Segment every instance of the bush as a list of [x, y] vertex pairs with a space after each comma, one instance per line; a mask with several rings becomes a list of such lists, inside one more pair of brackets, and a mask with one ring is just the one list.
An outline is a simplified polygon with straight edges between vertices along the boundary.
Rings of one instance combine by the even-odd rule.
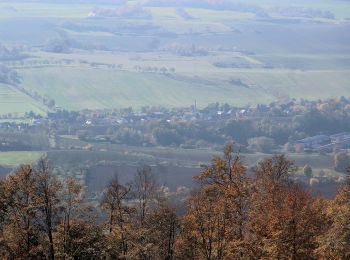
[[161, 128], [157, 128], [153, 130], [153, 135], [155, 139], [158, 144], [164, 146], [174, 145], [179, 145], [181, 142], [181, 138], [178, 134], [174, 129]]
[[309, 178], [313, 177], [312, 176], [312, 173], [313, 171], [311, 166], [310, 165], [306, 165], [303, 167], [303, 171], [304, 175], [308, 177]]
[[350, 158], [347, 153], [343, 152], [339, 152], [334, 155], [334, 169], [339, 172], [346, 173], [350, 166]]
[[274, 139], [266, 137], [255, 137], [257, 138], [252, 138], [248, 140], [248, 145], [249, 143], [248, 149], [257, 152], [269, 153], [273, 149], [275, 144]]

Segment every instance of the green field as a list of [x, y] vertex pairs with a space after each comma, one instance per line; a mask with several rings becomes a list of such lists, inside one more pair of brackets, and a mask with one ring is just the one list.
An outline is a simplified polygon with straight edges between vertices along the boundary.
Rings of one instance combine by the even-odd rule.
[[239, 105], [243, 105], [249, 102], [255, 103], [273, 101], [272, 97], [256, 91], [229, 85], [207, 85], [195, 83], [190, 83], [172, 79], [166, 76], [147, 73], [128, 72], [124, 71], [100, 70], [85, 68], [42, 68], [38, 69], [27, 69], [19, 70], [24, 79], [23, 85], [27, 88], [33, 89], [44, 95], [55, 99], [57, 105], [71, 110], [88, 108], [93, 109], [124, 107], [132, 106], [136, 108], [147, 105], [151, 105], [171, 107], [191, 106], [196, 99], [199, 105], [204, 106], [210, 103], [218, 101], [231, 103]]
[[12, 168], [12, 167], [16, 167], [22, 164], [32, 164], [36, 162], [42, 155], [44, 153], [35, 151], [28, 152], [26, 151], [15, 151], [13, 152], [0, 152], [0, 166]]
[[[284, 69], [265, 70], [261, 69], [227, 69], [207, 71], [207, 64], [203, 64], [201, 69], [198, 65], [194, 74], [184, 73], [185, 78], [170, 77], [165, 75], [150, 73], [140, 73], [132, 71], [123, 71], [104, 69], [97, 69], [82, 67], [60, 67], [21, 69], [19, 71], [23, 78], [23, 87], [36, 91], [42, 95], [55, 99], [57, 106], [73, 110], [77, 110], [86, 108], [95, 109], [125, 107], [131, 106], [137, 108], [147, 105], [174, 107], [189, 106], [196, 100], [201, 108], [210, 103], [220, 101], [240, 106], [249, 104], [254, 105], [258, 103], [267, 103], [284, 96], [295, 98], [317, 99], [336, 98], [343, 95], [347, 96], [349, 92], [350, 70], [313, 70], [307, 71]], [[229, 79], [239, 79], [247, 83], [249, 87], [228, 84]], [[202, 78], [196, 82], [195, 76]], [[208, 79], [208, 82], [203, 82], [203, 79]]]
[[47, 110], [44, 106], [17, 90], [12, 86], [7, 85], [3, 84], [0, 84], [0, 114], [16, 114], [19, 116], [23, 115], [26, 112], [32, 111], [39, 114], [43, 114]]

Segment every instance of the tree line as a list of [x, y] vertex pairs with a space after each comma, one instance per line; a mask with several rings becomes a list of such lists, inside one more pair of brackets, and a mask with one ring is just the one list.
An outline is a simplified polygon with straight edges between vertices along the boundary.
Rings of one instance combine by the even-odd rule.
[[263, 160], [249, 173], [245, 167], [239, 154], [234, 151], [232, 145], [227, 145], [222, 156], [213, 158], [212, 163], [204, 167], [200, 174], [194, 177], [198, 183], [198, 187], [187, 196], [184, 207], [180, 207], [169, 199], [153, 177], [151, 167], [142, 166], [135, 175], [134, 181], [128, 184], [122, 184], [116, 175], [104, 189], [98, 201], [91, 201], [84, 196], [84, 187], [77, 180], [70, 178], [62, 180], [54, 175], [52, 167], [46, 158], [42, 158], [35, 166], [23, 165], [0, 182], [0, 259], [180, 259], [350, 259], [350, 180], [346, 181], [333, 200], [314, 195], [294, 180], [295, 165], [282, 154]]

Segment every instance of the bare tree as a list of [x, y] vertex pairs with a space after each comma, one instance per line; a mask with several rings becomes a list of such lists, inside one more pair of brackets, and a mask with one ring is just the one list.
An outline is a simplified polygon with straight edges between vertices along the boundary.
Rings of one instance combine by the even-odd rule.
[[139, 217], [139, 221], [142, 226], [144, 221], [147, 214], [148, 214], [152, 204], [157, 197], [157, 186], [150, 166], [144, 165], [138, 169], [133, 183], [133, 194], [137, 204], [137, 210]]
[[47, 236], [49, 241], [49, 259], [55, 259], [54, 245], [53, 236], [53, 230], [55, 225], [58, 221], [60, 209], [60, 205], [59, 192], [62, 188], [61, 182], [57, 180], [53, 174], [51, 166], [47, 158], [42, 157], [38, 162], [35, 171], [36, 178], [35, 185], [35, 201], [38, 207], [38, 217], [41, 221], [43, 229]]
[[61, 197], [61, 202], [63, 213], [63, 242], [61, 246], [63, 249], [63, 255], [67, 255], [67, 252], [71, 250], [71, 240], [69, 234], [70, 234], [72, 218], [77, 212], [83, 210], [81, 207], [83, 200], [82, 198], [83, 188], [82, 184], [77, 180], [69, 176], [64, 183], [64, 188]]
[[118, 175], [115, 175], [114, 179], [110, 182], [103, 192], [103, 197], [101, 202], [101, 206], [108, 214], [108, 219], [109, 233], [111, 234], [114, 228], [116, 228], [120, 234], [121, 250], [124, 257], [128, 254], [128, 243], [127, 239], [128, 229], [127, 225], [129, 221], [129, 216], [131, 212], [131, 208], [126, 205], [125, 201], [130, 192], [130, 188], [123, 185], [119, 183]]

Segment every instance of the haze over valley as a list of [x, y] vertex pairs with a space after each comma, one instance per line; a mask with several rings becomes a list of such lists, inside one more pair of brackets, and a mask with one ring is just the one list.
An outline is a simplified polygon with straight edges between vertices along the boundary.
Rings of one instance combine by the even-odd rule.
[[0, 259], [103, 259], [178, 260], [285, 259], [350, 259], [349, 221], [350, 205], [350, 0], [5, 0], [0, 0]]

